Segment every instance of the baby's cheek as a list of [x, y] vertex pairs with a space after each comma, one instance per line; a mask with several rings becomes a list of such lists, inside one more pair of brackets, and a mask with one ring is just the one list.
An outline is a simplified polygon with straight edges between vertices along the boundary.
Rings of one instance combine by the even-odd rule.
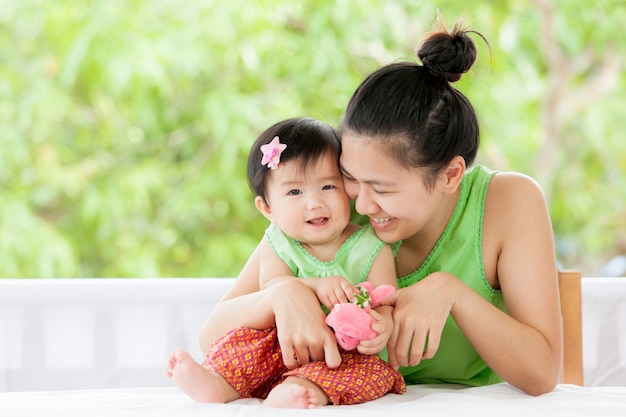
[[349, 198], [353, 200], [357, 198], [358, 192], [358, 184], [353, 181], [350, 181], [344, 180], [344, 189]]

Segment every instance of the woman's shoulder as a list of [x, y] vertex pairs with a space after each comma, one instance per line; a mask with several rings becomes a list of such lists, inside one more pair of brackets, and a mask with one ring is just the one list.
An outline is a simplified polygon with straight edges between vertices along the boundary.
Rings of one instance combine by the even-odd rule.
[[531, 177], [525, 174], [517, 172], [510, 172], [504, 171], [502, 172], [497, 172], [491, 179], [489, 186], [488, 196], [500, 200], [504, 197], [511, 198], [514, 200], [528, 198], [534, 198], [545, 199], [543, 191], [541, 187], [537, 181]]
[[501, 224], [504, 229], [508, 229], [515, 224], [521, 223], [526, 224], [534, 219], [543, 218], [549, 214], [545, 195], [539, 183], [530, 176], [516, 172], [499, 172], [490, 180], [485, 208], [485, 224], [494, 221]]

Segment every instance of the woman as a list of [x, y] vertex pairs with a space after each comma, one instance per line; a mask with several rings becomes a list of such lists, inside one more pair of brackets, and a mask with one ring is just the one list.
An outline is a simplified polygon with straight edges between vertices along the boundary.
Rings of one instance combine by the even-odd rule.
[[[340, 159], [346, 190], [359, 213], [368, 216], [378, 238], [388, 243], [399, 242], [395, 258], [399, 290], [387, 300], [394, 306], [394, 330], [388, 345], [389, 364], [400, 369], [408, 383], [455, 383], [481, 385], [505, 381], [534, 396], [551, 391], [558, 381], [561, 358], [561, 334], [555, 249], [548, 209], [541, 189], [532, 179], [517, 173], [495, 173], [479, 165], [470, 169], [478, 149], [478, 124], [471, 104], [451, 83], [459, 80], [475, 61], [476, 49], [467, 32], [456, 26], [450, 32], [444, 28], [430, 34], [417, 52], [422, 64], [396, 63], [379, 68], [362, 82], [348, 104], [342, 124], [342, 154]], [[200, 338], [204, 352], [217, 337], [236, 326], [267, 328], [275, 321], [286, 367], [314, 360], [325, 360], [330, 367], [339, 366], [340, 358], [330, 330], [323, 325], [323, 314], [313, 294], [295, 281], [259, 292], [257, 250], [251, 257], [231, 290], [211, 315]], [[369, 353], [367, 342], [360, 342], [359, 351]], [[244, 311], [256, 311], [255, 317], [247, 317]]]

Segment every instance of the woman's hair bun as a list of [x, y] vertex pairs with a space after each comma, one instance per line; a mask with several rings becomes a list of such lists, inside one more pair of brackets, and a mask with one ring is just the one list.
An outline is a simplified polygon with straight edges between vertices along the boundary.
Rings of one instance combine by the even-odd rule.
[[417, 51], [417, 55], [427, 69], [434, 75], [443, 78], [449, 82], [455, 82], [459, 80], [463, 74], [470, 70], [476, 59], [477, 52], [475, 44], [467, 33], [474, 33], [478, 35], [487, 42], [483, 35], [477, 32], [464, 30], [459, 23], [456, 23], [452, 30], [448, 30], [443, 26], [427, 35], [424, 41]]

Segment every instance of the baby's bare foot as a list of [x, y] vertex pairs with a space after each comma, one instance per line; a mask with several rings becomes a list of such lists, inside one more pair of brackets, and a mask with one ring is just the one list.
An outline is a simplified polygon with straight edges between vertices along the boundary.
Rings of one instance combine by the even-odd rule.
[[217, 403], [222, 403], [231, 401], [237, 399], [239, 396], [232, 386], [229, 385], [223, 377], [202, 367], [199, 363], [195, 362], [191, 356], [185, 351], [181, 349], [176, 349], [169, 354], [167, 362], [168, 369], [163, 372], [184, 392], [196, 402]]
[[315, 392], [312, 388], [308, 388], [296, 383], [283, 383], [273, 388], [266, 399], [262, 404], [266, 406], [278, 408], [294, 408], [309, 409], [316, 408], [317, 402], [317, 397]]

